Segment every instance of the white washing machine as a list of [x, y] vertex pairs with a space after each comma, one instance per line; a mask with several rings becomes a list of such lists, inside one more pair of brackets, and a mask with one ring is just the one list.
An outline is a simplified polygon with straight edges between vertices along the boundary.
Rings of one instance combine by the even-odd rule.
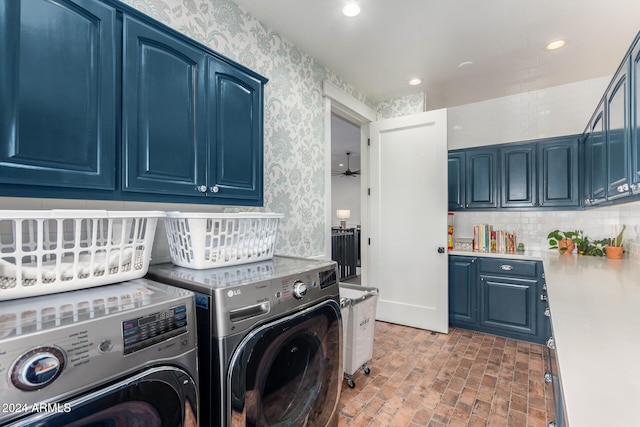
[[142, 279], [111, 285], [44, 296], [0, 302], [0, 426], [72, 426], [138, 426], [193, 427], [197, 426], [198, 408], [196, 325], [193, 294], [188, 291]]

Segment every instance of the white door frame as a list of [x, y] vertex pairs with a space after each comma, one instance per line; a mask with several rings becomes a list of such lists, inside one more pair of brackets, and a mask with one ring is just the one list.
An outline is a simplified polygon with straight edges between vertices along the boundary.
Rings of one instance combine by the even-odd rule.
[[377, 120], [374, 110], [352, 96], [346, 93], [333, 83], [326, 80], [323, 83], [324, 108], [325, 180], [325, 190], [324, 194], [325, 200], [325, 234], [323, 259], [331, 259], [331, 230], [332, 214], [331, 199], [331, 117], [332, 113], [360, 126], [361, 144], [361, 172], [360, 176], [361, 182], [360, 194], [361, 216], [361, 282], [366, 285], [368, 274], [368, 245], [364, 242], [369, 233], [369, 214], [367, 189], [369, 185], [368, 170], [368, 151], [369, 123]]

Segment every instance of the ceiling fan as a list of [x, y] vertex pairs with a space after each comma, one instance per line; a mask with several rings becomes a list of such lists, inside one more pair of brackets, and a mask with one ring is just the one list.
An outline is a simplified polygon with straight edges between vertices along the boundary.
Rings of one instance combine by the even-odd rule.
[[347, 152], [347, 168], [346, 170], [342, 172], [338, 172], [334, 171], [332, 173], [333, 176], [341, 175], [350, 176], [356, 176], [360, 175], [360, 170], [355, 171], [351, 171], [350, 168], [349, 164], [349, 160], [351, 152]]

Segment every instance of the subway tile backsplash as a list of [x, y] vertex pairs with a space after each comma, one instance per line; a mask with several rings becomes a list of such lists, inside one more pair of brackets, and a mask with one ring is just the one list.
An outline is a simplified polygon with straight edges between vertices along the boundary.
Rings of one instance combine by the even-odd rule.
[[547, 236], [550, 231], [557, 229], [564, 231], [581, 230], [592, 239], [602, 239], [610, 236], [621, 228], [623, 223], [628, 226], [625, 232], [625, 245], [628, 253], [632, 256], [639, 256], [638, 250], [640, 243], [640, 201], [616, 206], [598, 208], [582, 211], [510, 211], [503, 210], [495, 211], [455, 212], [455, 227], [454, 238], [473, 238], [473, 227], [478, 224], [491, 224], [494, 229], [501, 229], [516, 233], [518, 243], [523, 242], [527, 250], [547, 250], [549, 246], [547, 240]]

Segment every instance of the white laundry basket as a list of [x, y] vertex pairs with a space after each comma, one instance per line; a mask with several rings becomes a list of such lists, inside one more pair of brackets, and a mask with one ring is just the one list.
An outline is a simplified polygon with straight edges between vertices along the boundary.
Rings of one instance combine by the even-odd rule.
[[164, 212], [154, 211], [54, 210], [15, 211], [0, 211], [0, 300], [6, 300], [67, 291], [114, 283], [143, 277], [147, 272], [158, 218], [164, 216]]
[[168, 212], [165, 219], [165, 227], [170, 249], [172, 263], [183, 267], [195, 269], [204, 269], [229, 266], [272, 259], [273, 258], [279, 220], [285, 216], [281, 214], [253, 212], [241, 213], [206, 213]]
[[352, 377], [361, 367], [368, 376], [370, 370], [367, 363], [373, 358], [373, 348], [376, 310], [379, 290], [374, 287], [369, 287], [340, 283], [341, 313], [343, 318], [344, 346], [343, 360], [344, 364], [344, 377], [351, 388], [356, 387]]

